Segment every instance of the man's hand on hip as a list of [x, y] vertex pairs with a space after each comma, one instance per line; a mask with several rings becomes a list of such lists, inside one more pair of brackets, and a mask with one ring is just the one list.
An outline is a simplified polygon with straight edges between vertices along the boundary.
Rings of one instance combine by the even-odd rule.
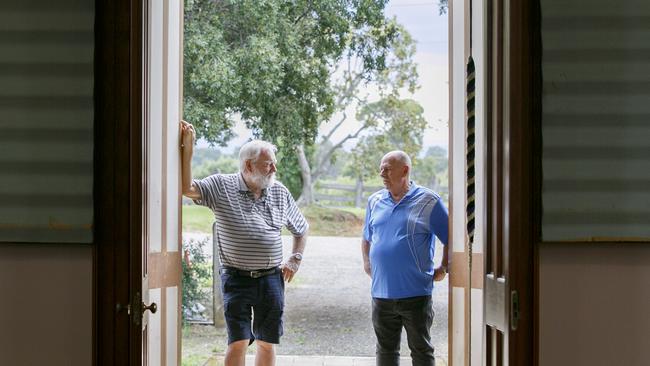
[[435, 282], [442, 281], [445, 277], [447, 273], [447, 269], [444, 267], [441, 266], [434, 269], [433, 281]]
[[290, 282], [293, 278], [295, 274], [298, 270], [300, 265], [300, 261], [295, 258], [296, 257], [290, 256], [281, 266], [282, 274], [285, 281]]

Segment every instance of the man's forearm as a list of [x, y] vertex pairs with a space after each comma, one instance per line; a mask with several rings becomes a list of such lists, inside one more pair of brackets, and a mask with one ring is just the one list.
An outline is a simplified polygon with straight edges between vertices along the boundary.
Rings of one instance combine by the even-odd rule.
[[293, 236], [293, 245], [292, 254], [295, 253], [304, 253], [305, 245], [306, 247], [307, 232], [306, 232], [301, 236]]
[[363, 239], [362, 238], [362, 243], [361, 247], [362, 251], [362, 256], [364, 263], [369, 263], [369, 256], [370, 244], [367, 240]]
[[193, 151], [193, 146], [184, 146], [182, 149], [181, 163], [182, 179], [182, 190], [184, 194], [190, 191], [192, 180], [191, 162]]
[[441, 265], [449, 270], [450, 263], [449, 258], [449, 245], [444, 245], [443, 248], [443, 253], [441, 263]]
[[364, 239], [362, 239], [361, 250], [362, 248], [363, 266], [364, 270], [368, 276], [372, 277], [372, 268], [369, 257], [369, 253], [371, 244], [370, 242]]

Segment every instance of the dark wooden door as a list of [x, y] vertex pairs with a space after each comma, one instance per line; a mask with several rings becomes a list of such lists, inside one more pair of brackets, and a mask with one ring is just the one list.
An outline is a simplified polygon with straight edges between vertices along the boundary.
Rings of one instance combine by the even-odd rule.
[[485, 364], [489, 366], [534, 365], [534, 340], [533, 325], [535, 317], [533, 303], [535, 261], [533, 248], [538, 236], [536, 193], [535, 163], [533, 156], [538, 140], [535, 135], [537, 95], [537, 66], [539, 59], [535, 60], [538, 30], [534, 0], [507, 1], [495, 0], [488, 2], [487, 15], [487, 117], [486, 125], [487, 209], [484, 288], [485, 292], [485, 336], [486, 341]]

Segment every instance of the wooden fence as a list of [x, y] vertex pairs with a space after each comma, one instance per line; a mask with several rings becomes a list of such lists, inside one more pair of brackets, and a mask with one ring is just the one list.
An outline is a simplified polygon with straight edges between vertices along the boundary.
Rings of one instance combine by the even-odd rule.
[[[314, 195], [316, 201], [326, 206], [344, 206], [365, 207], [368, 198], [371, 194], [385, 188], [382, 186], [364, 186], [363, 184], [351, 185], [332, 183], [317, 183]], [[436, 187], [435, 191], [442, 196], [446, 202], [448, 198], [448, 191], [447, 187]], [[342, 193], [336, 194], [330, 193], [333, 191], [339, 191]], [[323, 191], [327, 191], [327, 193], [323, 193]]]
[[[351, 185], [332, 183], [318, 183], [316, 186], [316, 190], [314, 197], [316, 201], [322, 204], [333, 206], [347, 206], [364, 207], [368, 197], [373, 193], [385, 187], [382, 186], [365, 186], [362, 184]], [[340, 194], [332, 194], [331, 192], [321, 193], [324, 191], [338, 191], [343, 192]]]

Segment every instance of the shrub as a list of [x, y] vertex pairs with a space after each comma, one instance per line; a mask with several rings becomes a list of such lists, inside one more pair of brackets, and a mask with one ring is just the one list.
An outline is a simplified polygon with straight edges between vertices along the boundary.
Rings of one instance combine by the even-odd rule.
[[212, 265], [211, 261], [206, 253], [207, 244], [209, 241], [209, 237], [202, 240], [196, 240], [192, 239], [183, 242], [184, 254], [182, 262], [182, 301], [183, 319], [186, 323], [195, 311], [195, 306], [198, 302], [208, 298], [211, 294], [212, 278]]

